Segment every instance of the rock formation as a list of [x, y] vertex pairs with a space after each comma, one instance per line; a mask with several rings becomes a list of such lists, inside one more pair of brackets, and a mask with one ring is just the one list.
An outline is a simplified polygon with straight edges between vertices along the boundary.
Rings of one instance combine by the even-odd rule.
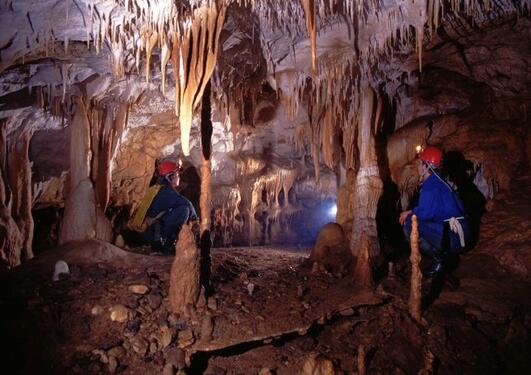
[[169, 297], [171, 309], [175, 314], [182, 315], [189, 317], [190, 311], [195, 309], [195, 305], [198, 299], [201, 288], [200, 281], [200, 253], [195, 243], [195, 239], [188, 225], [184, 225], [181, 229], [177, 243], [175, 257], [171, 267], [170, 280]]

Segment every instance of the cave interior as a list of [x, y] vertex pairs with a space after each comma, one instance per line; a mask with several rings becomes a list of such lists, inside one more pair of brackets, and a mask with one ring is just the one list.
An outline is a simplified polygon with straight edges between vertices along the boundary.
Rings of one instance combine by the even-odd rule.
[[[418, 374], [524, 374], [531, 368], [531, 134], [531, 0], [38, 0], [4, 0], [0, 6], [0, 369], [7, 374], [257, 374], [261, 375]], [[433, 259], [419, 252], [417, 236], [408, 241], [399, 222], [399, 214], [419, 203], [418, 148], [436, 147], [444, 151], [444, 163], [473, 223], [474, 240], [461, 255], [448, 258], [444, 273], [433, 278], [422, 275]], [[181, 227], [172, 257], [157, 253], [144, 241], [142, 221], [135, 221], [160, 161], [182, 162], [178, 192], [191, 201], [199, 215], [199, 222]]]

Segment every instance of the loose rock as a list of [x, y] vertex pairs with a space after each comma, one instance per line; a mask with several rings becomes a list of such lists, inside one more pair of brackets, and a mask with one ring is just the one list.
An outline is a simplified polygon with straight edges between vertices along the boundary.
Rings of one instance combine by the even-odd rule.
[[214, 297], [210, 297], [209, 299], [208, 297], [208, 308], [213, 311], [216, 311], [217, 309], [217, 301]]
[[174, 366], [172, 364], [168, 363], [164, 366], [163, 371], [163, 375], [175, 375], [175, 373]]
[[155, 310], [159, 308], [162, 303], [162, 298], [160, 295], [156, 294], [151, 294], [147, 296], [147, 302], [151, 309]]
[[148, 347], [148, 342], [143, 338], [139, 336], [134, 336], [130, 341], [132, 349], [138, 354], [142, 356], [146, 354]]
[[110, 313], [110, 317], [112, 321], [120, 322], [120, 323], [128, 321], [129, 319], [132, 315], [131, 311], [126, 307], [122, 305], [114, 305], [109, 309]]
[[335, 368], [334, 363], [329, 359], [319, 354], [312, 354], [306, 361], [303, 366], [301, 375], [339, 375]]
[[171, 349], [166, 353], [166, 363], [172, 364], [174, 367], [180, 370], [185, 368], [186, 366], [185, 358], [185, 354], [183, 350], [180, 348], [176, 347]]
[[111, 356], [109, 359], [108, 363], [109, 371], [112, 374], [114, 374], [118, 366], [118, 361], [116, 357]]
[[195, 341], [194, 333], [193, 333], [192, 329], [185, 329], [187, 330], [180, 331], [178, 335], [178, 342], [180, 347], [186, 347], [194, 343]]
[[99, 305], [95, 305], [91, 310], [91, 314], [95, 316], [100, 315], [102, 312], [103, 314], [104, 309], [103, 307]]
[[130, 285], [128, 289], [133, 293], [135, 294], [139, 294], [143, 295], [150, 291], [148, 286], [141, 284], [132, 284], [134, 285]]
[[117, 346], [112, 348], [107, 351], [107, 355], [110, 357], [120, 358], [124, 357], [126, 353], [124, 348], [121, 346]]

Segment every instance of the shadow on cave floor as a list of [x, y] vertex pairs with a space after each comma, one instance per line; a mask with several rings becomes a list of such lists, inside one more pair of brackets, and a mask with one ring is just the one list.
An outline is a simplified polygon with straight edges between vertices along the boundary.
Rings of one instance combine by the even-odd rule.
[[[8, 374], [25, 374], [37, 371], [42, 374], [160, 374], [164, 366], [171, 362], [177, 367], [184, 365], [186, 355], [180, 346], [191, 356], [191, 373], [218, 374], [256, 374], [263, 368], [274, 369], [276, 374], [299, 374], [310, 353], [318, 353], [329, 358], [345, 373], [357, 373], [357, 354], [362, 345], [366, 353], [365, 364], [369, 373], [418, 373], [422, 371], [443, 374], [467, 373], [474, 374], [523, 374], [531, 367], [530, 343], [531, 313], [530, 288], [525, 266], [529, 264], [531, 226], [529, 194], [531, 178], [522, 175], [511, 192], [498, 194], [484, 218], [480, 240], [475, 249], [463, 256], [454, 276], [460, 281], [457, 289], [444, 286], [437, 298], [423, 314], [426, 324], [421, 326], [410, 318], [407, 307], [409, 295], [409, 267], [398, 268], [395, 278], [384, 278], [373, 293], [357, 292], [350, 279], [326, 274], [314, 275], [302, 265], [308, 252], [271, 247], [212, 249], [212, 270], [215, 295], [201, 302], [190, 319], [179, 318], [168, 311], [169, 272], [173, 257], [147, 257], [131, 253], [97, 242], [71, 245], [71, 249], [57, 251], [54, 258], [33, 261], [9, 274], [0, 281], [1, 364]], [[50, 281], [54, 262], [69, 250], [86, 255], [68, 258], [72, 277], [56, 282]], [[212, 317], [212, 336], [204, 335], [205, 324]], [[130, 285], [146, 286], [145, 294], [135, 293]], [[424, 293], [430, 293], [430, 280], [423, 280]]]

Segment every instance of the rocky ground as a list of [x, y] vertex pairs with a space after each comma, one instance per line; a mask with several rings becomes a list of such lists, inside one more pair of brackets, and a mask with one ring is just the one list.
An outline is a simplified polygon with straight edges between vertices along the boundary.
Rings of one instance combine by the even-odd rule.
[[[512, 192], [498, 195], [483, 219], [480, 241], [474, 250], [463, 256], [450, 279], [423, 282], [424, 304], [423, 323], [417, 323], [408, 315], [409, 267], [406, 254], [396, 265], [396, 272], [379, 280], [375, 292], [357, 290], [349, 277], [325, 273], [315, 275], [305, 261], [310, 249], [250, 248], [216, 249], [212, 251], [214, 295], [200, 300], [199, 308], [188, 321], [168, 312], [169, 274], [172, 258], [137, 254], [95, 241], [71, 245], [52, 251], [2, 277], [0, 284], [0, 309], [2, 372], [13, 374], [174, 374], [178, 373], [197, 374], [354, 374], [364, 370], [374, 374], [457, 374], [524, 374], [531, 366], [530, 340], [531, 316], [530, 284], [524, 273], [531, 240], [530, 227], [529, 177], [521, 176]], [[59, 258], [70, 265], [70, 275], [53, 282], [53, 266]]]

